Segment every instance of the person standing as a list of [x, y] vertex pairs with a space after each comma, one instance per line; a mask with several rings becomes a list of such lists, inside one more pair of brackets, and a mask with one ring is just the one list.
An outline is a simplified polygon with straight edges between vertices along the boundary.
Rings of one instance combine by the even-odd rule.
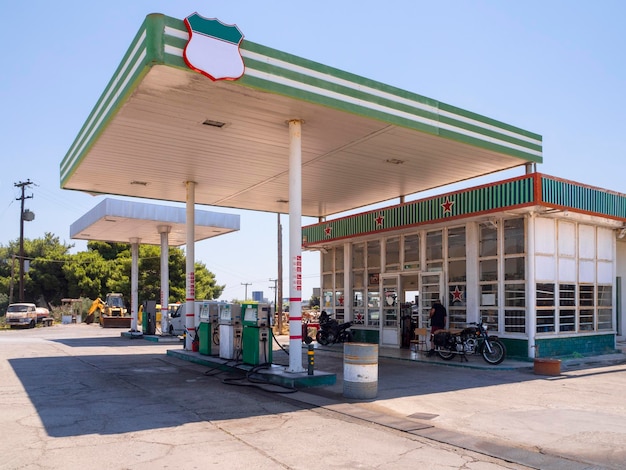
[[430, 341], [431, 347], [428, 353], [429, 357], [435, 354], [433, 341], [435, 332], [439, 330], [445, 329], [446, 323], [447, 312], [445, 308], [441, 303], [440, 299], [436, 299], [429, 313], [429, 316], [431, 324], [431, 332]]

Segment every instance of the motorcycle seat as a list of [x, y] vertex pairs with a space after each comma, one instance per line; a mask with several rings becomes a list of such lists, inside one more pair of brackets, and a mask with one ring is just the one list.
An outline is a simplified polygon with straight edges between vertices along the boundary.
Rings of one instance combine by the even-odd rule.
[[461, 329], [454, 328], [450, 329], [444, 329], [438, 330], [434, 333], [436, 334], [443, 333], [448, 333], [452, 335], [456, 335], [460, 334], [463, 330]]

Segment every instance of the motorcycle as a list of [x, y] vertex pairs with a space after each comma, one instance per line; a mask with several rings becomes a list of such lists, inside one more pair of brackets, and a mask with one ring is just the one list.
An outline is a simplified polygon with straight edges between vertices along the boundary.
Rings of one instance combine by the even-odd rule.
[[353, 341], [353, 334], [349, 329], [352, 325], [351, 321], [340, 324], [337, 320], [332, 318], [327, 312], [323, 311], [320, 315], [319, 322], [320, 328], [317, 332], [316, 339], [319, 344], [326, 346], [338, 343], [351, 342]]
[[499, 340], [497, 336], [488, 336], [488, 326], [482, 320], [478, 323], [470, 323], [469, 326], [457, 333], [453, 333], [447, 330], [441, 330], [434, 333], [433, 340], [435, 351], [442, 360], [451, 360], [454, 355], [459, 355], [461, 359], [467, 361], [467, 355], [474, 354], [480, 354], [486, 362], [492, 365], [500, 364], [505, 358], [506, 354], [506, 349], [504, 344]]

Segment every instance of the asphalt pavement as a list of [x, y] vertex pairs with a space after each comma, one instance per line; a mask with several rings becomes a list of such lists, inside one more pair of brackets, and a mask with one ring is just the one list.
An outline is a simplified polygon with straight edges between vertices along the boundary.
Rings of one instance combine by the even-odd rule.
[[[580, 469], [585, 468], [624, 468], [626, 453], [626, 366], [623, 355], [565, 361], [560, 376], [535, 376], [531, 363], [491, 369], [474, 356], [466, 366], [427, 358], [396, 357], [381, 350], [378, 363], [377, 397], [363, 401], [343, 397], [343, 353], [341, 345], [315, 349], [315, 367], [337, 375], [336, 384], [297, 390], [261, 383], [235, 371], [226, 371], [170, 356], [167, 350], [183, 350], [180, 342], [155, 342], [121, 337], [119, 330], [101, 328], [95, 325], [73, 324], [26, 330], [0, 330], [0, 469], [127, 469], [186, 468], [305, 469], [315, 467], [388, 469], [459, 468], [475, 470], [502, 468]], [[288, 365], [287, 353], [276, 345], [273, 363]], [[306, 350], [299, 350], [306, 364]]]

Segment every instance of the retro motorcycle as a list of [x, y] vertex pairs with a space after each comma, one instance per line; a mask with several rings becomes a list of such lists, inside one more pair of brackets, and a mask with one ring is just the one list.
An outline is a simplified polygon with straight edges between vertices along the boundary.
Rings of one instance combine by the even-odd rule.
[[352, 332], [348, 329], [352, 326], [352, 322], [339, 323], [336, 319], [332, 318], [327, 312], [323, 311], [320, 315], [319, 322], [320, 328], [315, 336], [318, 343], [324, 346], [339, 343], [352, 342], [353, 338]]
[[480, 354], [487, 363], [493, 365], [499, 364], [505, 359], [506, 353], [505, 345], [495, 336], [488, 335], [488, 327], [482, 320], [477, 323], [471, 323], [459, 332], [452, 332], [448, 330], [441, 330], [434, 333], [433, 340], [435, 351], [443, 360], [451, 360], [455, 355], [459, 355], [461, 359], [467, 361], [467, 355], [476, 354]]

